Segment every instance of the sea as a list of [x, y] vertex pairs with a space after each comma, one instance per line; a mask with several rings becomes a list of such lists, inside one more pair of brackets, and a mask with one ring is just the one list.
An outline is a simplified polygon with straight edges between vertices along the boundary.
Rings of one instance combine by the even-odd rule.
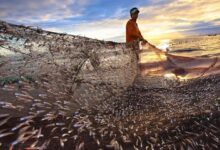
[[194, 57], [219, 57], [220, 55], [220, 34], [216, 34], [212, 35], [206, 35], [187, 37], [179, 39], [172, 39], [174, 40], [168, 39], [164, 39], [160, 40], [160, 43], [156, 45], [159, 48], [163, 50], [176, 55]]

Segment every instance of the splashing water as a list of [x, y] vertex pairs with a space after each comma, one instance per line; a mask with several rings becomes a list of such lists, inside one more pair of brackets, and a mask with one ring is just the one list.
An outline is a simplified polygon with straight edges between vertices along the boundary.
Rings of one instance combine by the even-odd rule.
[[164, 51], [168, 51], [168, 49], [170, 45], [171, 40], [169, 39], [163, 39], [165, 40], [161, 40], [159, 45], [155, 46]]

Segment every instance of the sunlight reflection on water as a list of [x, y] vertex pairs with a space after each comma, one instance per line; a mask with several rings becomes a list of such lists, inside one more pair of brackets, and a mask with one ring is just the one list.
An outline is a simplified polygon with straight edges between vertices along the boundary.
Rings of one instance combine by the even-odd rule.
[[[182, 66], [183, 64], [184, 71], [185, 69], [187, 73], [185, 73], [177, 77], [182, 80], [187, 80], [188, 78], [192, 78], [200, 76], [206, 72], [207, 75], [211, 73], [209, 72], [218, 73], [219, 60], [215, 61], [216, 59], [215, 58], [220, 56], [219, 46], [220, 40], [220, 35], [215, 35], [217, 36], [200, 36], [182, 39], [171, 40], [167, 39], [161, 40], [159, 44], [155, 46], [163, 51], [167, 51], [168, 53], [169, 54], [177, 56], [176, 59], [178, 66]], [[161, 67], [158, 66], [162, 65], [163, 66], [165, 61], [168, 60], [166, 56], [167, 55], [161, 54], [159, 58], [154, 51], [152, 51], [146, 46], [147, 47], [143, 47], [143, 51], [140, 54], [140, 63], [145, 65], [144, 69], [144, 71], [142, 67], [142, 72], [144, 72], [144, 74], [148, 74], [153, 72], [157, 74], [154, 75], [162, 75], [167, 78], [172, 79], [176, 78], [177, 76], [171, 72], [167, 71], [165, 68], [161, 70]], [[194, 59], [196, 59], [192, 61], [189, 61], [183, 57], [190, 57]], [[204, 70], [209, 70], [210, 66], [212, 70], [207, 72]], [[172, 66], [172, 62], [170, 65]]]
[[165, 40], [161, 40], [160, 42], [161, 43], [156, 46], [157, 47], [160, 49], [164, 51], [168, 51], [166, 50], [169, 48], [170, 42], [172, 40], [168, 39], [163, 39]]

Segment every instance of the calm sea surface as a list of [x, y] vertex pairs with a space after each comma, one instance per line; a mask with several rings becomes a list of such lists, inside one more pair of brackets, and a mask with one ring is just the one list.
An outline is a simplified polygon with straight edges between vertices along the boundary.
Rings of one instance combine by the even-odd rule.
[[[167, 40], [169, 52], [177, 55], [186, 56], [196, 56], [209, 57], [213, 57], [220, 56], [220, 35], [216, 35], [214, 36], [201, 36], [193, 37], [182, 39], [171, 40], [169, 41]], [[166, 42], [165, 40], [164, 43]]]

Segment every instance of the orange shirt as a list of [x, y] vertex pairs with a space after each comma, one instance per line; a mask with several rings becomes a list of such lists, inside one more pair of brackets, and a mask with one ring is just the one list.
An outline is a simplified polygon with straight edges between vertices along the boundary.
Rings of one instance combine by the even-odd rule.
[[131, 42], [140, 38], [141, 39], [144, 37], [142, 36], [137, 24], [135, 20], [130, 19], [127, 23], [126, 26], [126, 43]]

